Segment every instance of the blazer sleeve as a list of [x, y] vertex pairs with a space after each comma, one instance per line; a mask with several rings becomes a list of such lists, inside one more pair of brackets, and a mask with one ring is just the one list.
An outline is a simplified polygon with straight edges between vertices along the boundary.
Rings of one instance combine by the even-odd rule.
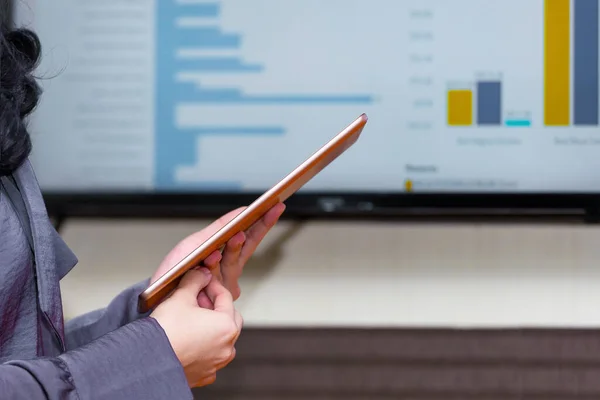
[[127, 289], [121, 293], [105, 308], [90, 312], [66, 322], [65, 327], [65, 341], [67, 350], [74, 349], [91, 342], [110, 332], [138, 319], [147, 317], [150, 313], [140, 314], [137, 310], [137, 303], [139, 294], [149, 285], [150, 280], [148, 279]]
[[193, 400], [193, 395], [187, 383], [183, 369], [176, 357], [164, 332], [156, 320], [152, 318], [144, 318], [126, 325], [78, 349], [69, 351], [55, 358], [49, 358], [13, 361], [0, 365], [0, 392], [3, 398], [19, 400], [153, 400], [175, 399]]

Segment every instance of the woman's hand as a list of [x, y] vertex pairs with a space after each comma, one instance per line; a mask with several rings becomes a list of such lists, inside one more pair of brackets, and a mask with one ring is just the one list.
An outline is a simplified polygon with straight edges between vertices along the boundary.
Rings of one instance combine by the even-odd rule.
[[[203, 264], [209, 268], [214, 277], [221, 281], [231, 293], [234, 300], [238, 299], [241, 293], [238, 280], [246, 263], [269, 231], [276, 223], [286, 208], [282, 202], [272, 208], [256, 223], [245, 232], [240, 232], [228, 241], [222, 253], [217, 250], [205, 259]], [[174, 249], [167, 255], [153, 276], [150, 282], [153, 282], [165, 273], [177, 263], [239, 214], [245, 208], [239, 208], [221, 217], [210, 225], [202, 230], [189, 236], [176, 245]], [[200, 306], [207, 308], [213, 307], [209, 299], [203, 291], [198, 298]]]
[[[169, 298], [159, 305], [151, 315], [163, 328], [172, 347], [183, 367], [190, 387], [207, 386], [215, 381], [217, 372], [231, 362], [235, 356], [235, 344], [240, 334], [243, 323], [241, 315], [235, 310], [230, 292], [222, 285], [220, 281], [214, 278], [206, 268], [190, 270], [181, 280], [178, 287]], [[202, 290], [214, 305], [214, 310], [209, 310], [202, 308], [198, 305], [197, 298]]]

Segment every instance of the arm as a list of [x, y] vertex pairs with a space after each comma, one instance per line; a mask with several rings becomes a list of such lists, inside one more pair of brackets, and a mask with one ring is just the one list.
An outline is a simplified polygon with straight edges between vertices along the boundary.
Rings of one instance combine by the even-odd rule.
[[0, 391], [2, 398], [36, 400], [136, 400], [193, 399], [182, 367], [174, 353], [162, 328], [153, 318], [144, 318], [126, 325], [79, 349], [67, 352], [56, 358], [9, 362], [0, 366]]
[[149, 285], [149, 280], [145, 280], [127, 289], [118, 295], [106, 308], [90, 312], [69, 321], [65, 324], [65, 335], [66, 345], [68, 350], [77, 348], [99, 338], [105, 334], [121, 327], [131, 322], [148, 316], [145, 314], [140, 314], [137, 310], [137, 302], [139, 294]]

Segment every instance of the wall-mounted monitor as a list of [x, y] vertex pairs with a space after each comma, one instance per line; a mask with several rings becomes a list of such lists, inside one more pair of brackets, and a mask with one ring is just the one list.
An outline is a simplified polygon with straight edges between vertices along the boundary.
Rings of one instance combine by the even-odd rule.
[[17, 0], [17, 22], [37, 31], [43, 44], [43, 59], [38, 71], [44, 91], [43, 100], [30, 122], [35, 148], [32, 159], [50, 208], [104, 212], [152, 210], [224, 211], [238, 204], [248, 204], [362, 112], [369, 114], [369, 123], [359, 143], [290, 200], [290, 211], [307, 212], [383, 213], [410, 209], [445, 208], [581, 209], [595, 205], [600, 188], [599, 0], [201, 0]]

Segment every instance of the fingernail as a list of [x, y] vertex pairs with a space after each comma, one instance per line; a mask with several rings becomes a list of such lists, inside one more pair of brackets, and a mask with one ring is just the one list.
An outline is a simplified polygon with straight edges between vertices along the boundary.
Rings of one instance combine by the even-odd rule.
[[203, 268], [200, 268], [200, 271], [204, 273], [206, 275], [211, 275], [211, 273], [209, 269], [205, 267], [201, 267]]

